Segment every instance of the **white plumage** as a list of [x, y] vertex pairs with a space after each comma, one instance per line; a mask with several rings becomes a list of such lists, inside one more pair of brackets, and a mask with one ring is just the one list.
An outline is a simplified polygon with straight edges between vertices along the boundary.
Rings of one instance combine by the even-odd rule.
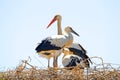
[[76, 66], [81, 63], [82, 59], [82, 58], [77, 55], [71, 54], [64, 56], [62, 60], [62, 63], [64, 67], [71, 67]]

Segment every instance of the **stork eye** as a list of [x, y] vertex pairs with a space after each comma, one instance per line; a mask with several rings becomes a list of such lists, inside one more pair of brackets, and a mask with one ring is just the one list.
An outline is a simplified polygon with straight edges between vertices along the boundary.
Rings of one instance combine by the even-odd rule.
[[71, 26], [70, 29], [71, 30], [72, 30]]
[[57, 15], [54, 17], [57, 18]]
[[78, 63], [80, 63], [80, 60], [77, 60]]

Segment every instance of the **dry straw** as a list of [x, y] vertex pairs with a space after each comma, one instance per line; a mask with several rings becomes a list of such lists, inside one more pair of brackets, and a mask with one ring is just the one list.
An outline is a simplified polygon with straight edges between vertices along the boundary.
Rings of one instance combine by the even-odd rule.
[[8, 70], [4, 72], [0, 72], [0, 80], [120, 80], [120, 65], [118, 64], [116, 64], [104, 63], [102, 58], [100, 57], [92, 57], [89, 59], [96, 58], [101, 60], [101, 64], [97, 64], [93, 62], [94, 67], [89, 68], [87, 69], [83, 69], [85, 70], [78, 68], [80, 67], [79, 65], [75, 67], [67, 68], [51, 68], [53, 67], [45, 69], [41, 68], [38, 68], [34, 66], [29, 63], [30, 59], [29, 57], [29, 60], [22, 60], [18, 67], [17, 67], [13, 70]]

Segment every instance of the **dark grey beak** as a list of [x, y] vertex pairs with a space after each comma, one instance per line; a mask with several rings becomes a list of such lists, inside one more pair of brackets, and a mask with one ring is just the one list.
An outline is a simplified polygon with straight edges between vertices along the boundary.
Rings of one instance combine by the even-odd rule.
[[71, 32], [78, 36], [80, 35], [72, 29], [72, 31]]

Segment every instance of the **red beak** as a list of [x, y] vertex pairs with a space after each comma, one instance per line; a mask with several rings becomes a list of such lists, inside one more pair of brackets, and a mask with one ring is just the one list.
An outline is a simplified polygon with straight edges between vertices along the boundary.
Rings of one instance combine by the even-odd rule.
[[56, 20], [57, 19], [53, 18], [47, 27], [48, 29], [51, 25], [51, 24], [55, 22]]

